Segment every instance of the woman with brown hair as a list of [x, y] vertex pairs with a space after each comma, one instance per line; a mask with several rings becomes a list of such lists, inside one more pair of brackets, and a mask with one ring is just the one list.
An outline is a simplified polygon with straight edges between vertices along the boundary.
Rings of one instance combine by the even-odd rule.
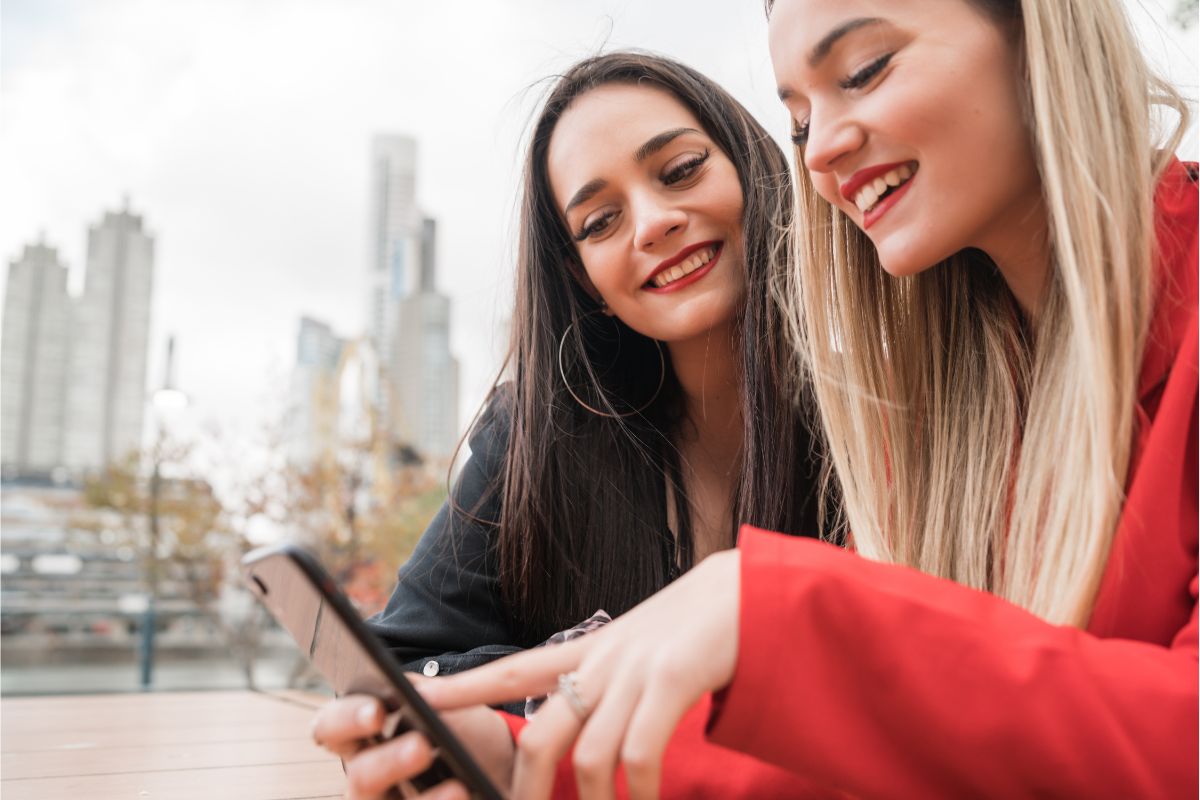
[[[708, 79], [669, 58], [614, 52], [579, 62], [556, 81], [534, 125], [526, 161], [508, 382], [498, 384], [470, 439], [473, 455], [451, 497], [404, 568], [388, 608], [370, 623], [408, 669], [441, 677], [559, 637], [625, 612], [712, 553], [734, 546], [737, 523], [747, 519], [800, 536], [818, 536], [820, 447], [806, 424], [804, 390], [795, 370], [783, 316], [769, 292], [790, 261], [790, 248], [778, 244], [793, 207], [787, 163], [780, 149], [744, 108]], [[736, 779], [746, 758], [709, 746], [696, 764], [700, 783]], [[357, 752], [357, 736], [346, 735], [335, 704], [319, 717], [319, 740], [344, 757]], [[760, 770], [750, 786], [773, 795], [784, 772]], [[348, 762], [352, 788], [360, 772], [354, 767], [379, 756], [380, 748]], [[504, 727], [492, 713], [480, 724]], [[702, 714], [691, 727], [700, 741]]]

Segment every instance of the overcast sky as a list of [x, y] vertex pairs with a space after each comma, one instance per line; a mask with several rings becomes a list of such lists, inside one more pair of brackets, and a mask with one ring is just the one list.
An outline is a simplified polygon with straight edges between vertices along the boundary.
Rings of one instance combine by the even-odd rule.
[[[326, 320], [342, 335], [358, 335], [366, 325], [368, 143], [376, 132], [408, 133], [419, 141], [417, 202], [439, 222], [439, 287], [454, 299], [452, 346], [462, 365], [461, 420], [479, 404], [495, 364], [494, 332], [509, 303], [514, 206], [521, 137], [549, 76], [586, 54], [636, 46], [680, 58], [726, 86], [784, 142], [787, 118], [774, 96], [760, 0], [391, 0], [5, 0], [0, 11], [0, 250], [6, 264], [42, 232], [75, 271], [83, 265], [87, 227], [128, 198], [157, 239], [150, 382], [159, 384], [166, 333], [177, 335], [177, 384], [194, 398], [192, 414], [230, 430], [247, 430], [280, 399], [302, 313]], [[1170, 28], [1157, 0], [1130, 0], [1153, 58], [1195, 97], [1197, 25], [1185, 34]], [[1184, 153], [1197, 156], [1194, 131]]]

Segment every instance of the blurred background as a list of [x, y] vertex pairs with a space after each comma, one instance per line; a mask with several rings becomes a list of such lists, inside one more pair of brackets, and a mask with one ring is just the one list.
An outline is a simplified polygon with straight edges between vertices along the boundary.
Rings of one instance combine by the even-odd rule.
[[[501, 366], [508, 335], [517, 192], [523, 133], [551, 77], [581, 57], [632, 46], [680, 58], [729, 88], [786, 145], [787, 120], [774, 95], [762, 6], [757, 0], [489, 0], [447, 3], [351, 0], [8, 0], [0, 8], [0, 249], [5, 259], [0, 375], [0, 692], [14, 694], [313, 685], [295, 650], [239, 585], [237, 563], [245, 550], [289, 536], [312, 547], [366, 615], [383, 606], [399, 566], [442, 501], [458, 443]], [[1196, 97], [1196, 0], [1127, 0], [1142, 43], [1156, 65], [1190, 97]], [[1196, 159], [1198, 138], [1193, 124], [1180, 155]]]

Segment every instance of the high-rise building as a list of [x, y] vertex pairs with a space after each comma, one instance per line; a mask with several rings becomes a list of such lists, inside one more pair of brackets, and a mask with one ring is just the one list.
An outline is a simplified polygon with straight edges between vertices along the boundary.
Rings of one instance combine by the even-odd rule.
[[96, 470], [140, 447], [146, 398], [146, 378], [154, 252], [154, 240], [143, 226], [143, 219], [129, 211], [128, 206], [120, 212], [106, 212], [101, 222], [89, 228], [86, 269], [83, 292], [74, 305], [71, 357], [68, 370], [69, 392], [66, 419], [65, 464], [74, 471]]
[[48, 476], [63, 464], [68, 365], [71, 337], [71, 306], [68, 291], [68, 269], [60, 260], [56, 250], [43, 242], [26, 246], [21, 257], [10, 263], [4, 308], [0, 369], [0, 428], [2, 471], [5, 477]]
[[414, 292], [400, 301], [399, 317], [389, 370], [399, 408], [399, 435], [423, 454], [443, 460], [453, 454], [458, 435], [458, 364], [450, 349], [450, 300], [436, 291], [436, 222], [426, 218], [422, 224], [419, 278]]
[[[369, 337], [382, 366], [393, 361], [393, 345], [399, 323], [400, 301], [412, 293], [418, 279], [421, 226], [421, 216], [416, 204], [416, 141], [410, 137], [399, 135], [379, 135], [372, 140], [370, 176], [371, 251], [369, 315]], [[377, 384], [376, 404], [381, 418], [393, 426], [397, 417], [387, 380], [379, 380]]]
[[289, 416], [288, 456], [295, 463], [310, 464], [325, 455], [333, 453], [337, 444], [340, 395], [339, 386], [339, 366], [346, 343], [324, 322], [306, 316], [301, 318], [297, 340], [296, 363], [292, 376], [291, 405]]
[[451, 455], [457, 440], [458, 366], [449, 349], [450, 299], [436, 292], [436, 222], [423, 216], [416, 203], [416, 143], [411, 137], [381, 134], [372, 141], [371, 188], [371, 252], [370, 339], [382, 371], [374, 393], [378, 417], [397, 440], [439, 460]]

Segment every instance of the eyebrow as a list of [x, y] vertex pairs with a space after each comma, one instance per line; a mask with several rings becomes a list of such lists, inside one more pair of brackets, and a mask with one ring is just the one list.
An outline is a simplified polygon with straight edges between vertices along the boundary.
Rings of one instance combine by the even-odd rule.
[[586, 202], [592, 198], [607, 186], [607, 181], [598, 178], [590, 181], [578, 190], [565, 207], [564, 215], [568, 214], [576, 207]]
[[687, 133], [700, 133], [696, 129], [688, 127], [682, 127], [662, 132], [652, 137], [639, 147], [634, 156], [636, 162], [641, 162], [658, 152], [676, 138]]
[[[808, 66], [815, 69], [822, 60], [828, 56], [837, 42], [850, 33], [861, 28], [883, 24], [885, 20], [878, 18], [855, 18], [847, 21], [830, 30], [811, 50], [807, 59]], [[789, 88], [781, 86], [778, 90], [779, 99], [786, 101], [795, 93]]]
[[808, 65], [815, 68], [829, 53], [838, 41], [851, 32], [864, 27], [883, 24], [885, 20], [878, 18], [857, 18], [845, 22], [828, 32], [812, 49], [808, 57]]
[[[689, 133], [700, 133], [696, 129], [688, 127], [681, 127], [662, 132], [650, 138], [638, 148], [634, 155], [635, 161], [640, 162], [644, 161], [667, 146], [670, 142], [682, 135]], [[607, 181], [597, 178], [588, 182], [575, 193], [564, 209], [564, 215], [568, 214], [576, 207], [591, 199], [608, 185]]]

